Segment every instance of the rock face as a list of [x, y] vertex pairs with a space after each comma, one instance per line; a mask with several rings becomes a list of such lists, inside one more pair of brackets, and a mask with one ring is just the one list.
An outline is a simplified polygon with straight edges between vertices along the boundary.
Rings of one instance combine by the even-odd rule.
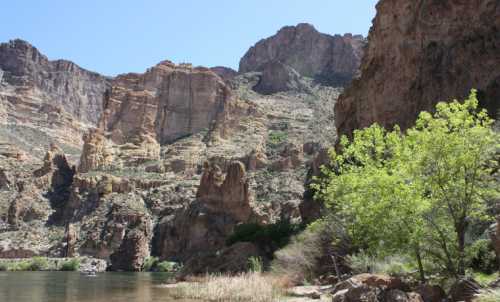
[[249, 222], [253, 212], [250, 203], [251, 198], [249, 190], [249, 186], [244, 166], [241, 162], [233, 162], [229, 166], [225, 175], [217, 165], [205, 163], [205, 167], [196, 196], [196, 201], [172, 217], [165, 217], [164, 221], [159, 224], [156, 236], [155, 253], [163, 259], [175, 257], [186, 260], [195, 255], [205, 255], [218, 250], [224, 247], [226, 238], [230, 235], [237, 224]]
[[239, 74], [238, 73], [237, 71], [227, 67], [221, 66], [216, 66], [209, 69], [218, 75], [225, 81], [229, 81]]
[[224, 110], [231, 100], [231, 93], [221, 78], [207, 68], [193, 68], [189, 65], [175, 65], [171, 62], [165, 61], [152, 68], [143, 74], [130, 74], [118, 76], [113, 82], [111, 90], [105, 100], [101, 127], [112, 133], [111, 138], [115, 143], [123, 144], [148, 134], [162, 144], [170, 143], [178, 139], [211, 127], [213, 122]]
[[[281, 29], [276, 35], [260, 41], [248, 51], [240, 61], [239, 72], [244, 73], [254, 71], [262, 71], [268, 69], [271, 62], [279, 62], [290, 67], [302, 76], [314, 78], [323, 83], [341, 86], [349, 82], [357, 72], [361, 59], [365, 42], [362, 36], [347, 34], [343, 36], [338, 35], [332, 36], [318, 32], [311, 24], [300, 24], [296, 26], [288, 26]], [[279, 91], [280, 85], [273, 92]]]
[[398, 123], [403, 129], [412, 126], [419, 112], [423, 110], [431, 110], [437, 102], [450, 100], [454, 98], [461, 99], [469, 94], [471, 88], [477, 88], [483, 105], [493, 114], [498, 112], [500, 101], [500, 53], [500, 3], [495, 0], [464, 1], [382, 0], [377, 4], [377, 14], [368, 38], [369, 42], [361, 65], [361, 77], [355, 80], [352, 85], [339, 100], [336, 109], [336, 124], [340, 134], [349, 134], [355, 129], [362, 128], [377, 122], [388, 127]]
[[0, 44], [0, 67], [3, 75], [0, 79], [5, 83], [14, 87], [26, 93], [35, 94], [44, 102], [40, 104], [40, 109], [46, 104], [53, 107], [59, 107], [71, 114], [74, 118], [90, 124], [96, 124], [102, 110], [102, 97], [106, 89], [108, 80], [104, 77], [96, 73], [90, 72], [79, 67], [73, 63], [65, 60], [50, 61], [34, 47], [22, 40], [14, 40], [7, 43]]

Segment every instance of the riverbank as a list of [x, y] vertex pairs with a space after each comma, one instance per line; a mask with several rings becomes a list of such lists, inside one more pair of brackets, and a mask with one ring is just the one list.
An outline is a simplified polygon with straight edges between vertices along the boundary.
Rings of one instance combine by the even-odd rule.
[[105, 260], [88, 257], [62, 258], [35, 257], [31, 258], [0, 258], [0, 271], [86, 271], [105, 272], [107, 267], [107, 263]]

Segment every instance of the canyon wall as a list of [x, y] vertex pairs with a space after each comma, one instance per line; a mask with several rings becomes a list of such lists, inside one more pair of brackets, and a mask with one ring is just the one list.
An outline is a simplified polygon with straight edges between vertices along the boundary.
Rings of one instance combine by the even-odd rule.
[[368, 38], [369, 42], [362, 61], [360, 78], [356, 79], [340, 98], [335, 110], [336, 124], [340, 134], [350, 134], [355, 129], [366, 127], [376, 122], [388, 127], [398, 123], [403, 129], [412, 126], [421, 110], [432, 110], [437, 102], [465, 98], [473, 87], [478, 89], [482, 106], [486, 107], [492, 115], [497, 114], [500, 102], [500, 16], [500, 2], [496, 0], [474, 0], [468, 1], [446, 0], [381, 0], [377, 6], [377, 14]]

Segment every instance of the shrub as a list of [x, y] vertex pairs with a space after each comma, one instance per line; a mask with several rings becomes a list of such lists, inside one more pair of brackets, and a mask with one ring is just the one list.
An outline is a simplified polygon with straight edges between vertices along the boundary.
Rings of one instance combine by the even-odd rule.
[[476, 271], [483, 272], [481, 273], [491, 274], [497, 270], [497, 262], [496, 255], [490, 240], [484, 239], [479, 239], [466, 249], [466, 265]]
[[155, 269], [158, 272], [174, 272], [178, 270], [179, 269], [179, 265], [175, 262], [163, 261], [162, 262], [158, 262]]
[[411, 260], [406, 257], [398, 255], [390, 256], [380, 259], [374, 257], [362, 251], [356, 254], [347, 256], [347, 262], [354, 274], [371, 273], [383, 274], [400, 277], [408, 276], [415, 270], [413, 265], [411, 264]]
[[142, 271], [147, 271], [145, 272], [153, 271], [154, 269], [157, 265], [159, 261], [160, 260], [156, 257], [150, 256], [145, 259], [144, 262], [142, 269]]
[[334, 221], [327, 217], [312, 224], [301, 233], [292, 237], [290, 244], [279, 250], [274, 255], [274, 259], [271, 265], [271, 270], [277, 274], [284, 276], [292, 282], [296, 284], [310, 281], [319, 276], [333, 271], [333, 255], [338, 261], [338, 266], [341, 274], [345, 272], [345, 267], [342, 256], [349, 250], [349, 241], [345, 235], [344, 230]]
[[248, 261], [249, 261], [249, 265], [250, 269], [251, 272], [260, 273], [264, 272], [263, 271], [263, 263], [261, 258], [259, 257], [250, 257]]
[[48, 262], [46, 258], [42, 257], [33, 257], [30, 262], [29, 261], [25, 268], [25, 270], [32, 271], [39, 271], [47, 269], [48, 265]]
[[9, 268], [7, 264], [5, 263], [0, 263], [0, 271], [7, 271]]
[[276, 146], [284, 142], [288, 139], [288, 135], [287, 132], [283, 131], [273, 131], [269, 133], [268, 138], [269, 144], [272, 146]]
[[63, 271], [76, 271], [79, 269], [80, 265], [80, 261], [78, 258], [74, 258], [64, 262], [61, 266], [60, 270]]

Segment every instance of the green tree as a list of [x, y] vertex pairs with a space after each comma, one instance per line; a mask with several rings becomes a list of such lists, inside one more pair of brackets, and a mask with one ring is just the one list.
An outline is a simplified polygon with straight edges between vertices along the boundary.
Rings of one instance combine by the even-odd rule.
[[339, 152], [331, 152], [331, 166], [324, 169], [324, 178], [316, 183], [317, 197], [325, 201], [330, 210], [340, 217], [354, 242], [359, 248], [379, 256], [410, 251], [418, 266], [421, 278], [425, 280], [422, 258], [426, 257], [442, 265], [443, 269], [455, 275], [463, 275], [465, 271], [464, 254], [466, 245], [465, 234], [472, 220], [486, 219], [485, 202], [497, 189], [492, 176], [492, 168], [499, 163], [493, 161], [499, 140], [498, 135], [491, 129], [492, 121], [484, 110], [479, 110], [476, 95], [474, 90], [465, 102], [438, 103], [435, 114], [422, 112], [413, 128], [404, 133], [396, 127], [390, 132], [375, 124], [368, 128], [355, 131], [351, 142], [345, 137], [341, 138]]

